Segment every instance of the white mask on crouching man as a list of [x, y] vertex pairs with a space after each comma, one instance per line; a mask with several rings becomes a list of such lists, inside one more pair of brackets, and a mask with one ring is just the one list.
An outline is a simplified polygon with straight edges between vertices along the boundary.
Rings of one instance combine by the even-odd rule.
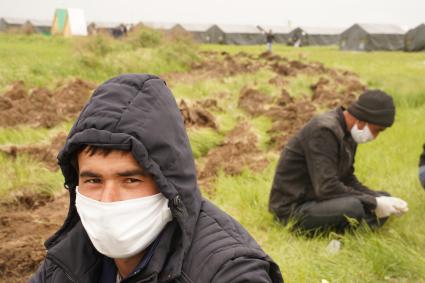
[[79, 192], [77, 186], [76, 191], [76, 207], [82, 223], [91, 241], [96, 249], [101, 253], [112, 258], [127, 258], [137, 254], [145, 249], [156, 239], [168, 222], [172, 220], [171, 212], [168, 206], [168, 199], [160, 193], [150, 196], [127, 200], [111, 202], [103, 202], [92, 199], [83, 195]]
[[369, 128], [368, 124], [367, 124], [362, 128], [364, 129], [359, 129], [358, 124], [358, 122], [356, 122], [351, 129], [351, 135], [355, 142], [358, 144], [366, 143], [371, 141], [375, 138]]

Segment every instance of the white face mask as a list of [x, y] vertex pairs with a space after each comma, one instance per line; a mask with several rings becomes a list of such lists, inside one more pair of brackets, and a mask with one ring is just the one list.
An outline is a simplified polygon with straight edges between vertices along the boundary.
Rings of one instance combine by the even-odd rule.
[[145, 249], [156, 239], [167, 223], [171, 221], [172, 217], [171, 212], [168, 206], [168, 200], [161, 193], [151, 196], [123, 201], [109, 202], [102, 202], [92, 199], [80, 194], [77, 186], [76, 191], [76, 207], [82, 223], [91, 241], [96, 249], [101, 253], [111, 258], [127, 258], [137, 254]]
[[352, 127], [351, 132], [351, 134], [355, 142], [359, 144], [368, 142], [373, 140], [374, 138], [374, 137], [370, 130], [368, 126], [368, 124], [367, 123], [361, 131], [358, 127], [357, 121], [356, 124]]

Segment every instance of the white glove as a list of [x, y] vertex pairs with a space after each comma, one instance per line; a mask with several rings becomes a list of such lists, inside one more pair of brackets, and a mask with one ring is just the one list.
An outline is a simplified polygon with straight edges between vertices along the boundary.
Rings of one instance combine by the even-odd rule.
[[378, 218], [382, 218], [387, 217], [393, 214], [399, 216], [408, 211], [408, 207], [406, 202], [398, 198], [394, 197], [381, 196], [376, 198], [377, 204], [377, 206], [375, 210], [375, 213]]
[[403, 200], [399, 198], [393, 197], [394, 202], [393, 206], [397, 209], [397, 212], [395, 214], [398, 216], [400, 216], [408, 211], [408, 203]]

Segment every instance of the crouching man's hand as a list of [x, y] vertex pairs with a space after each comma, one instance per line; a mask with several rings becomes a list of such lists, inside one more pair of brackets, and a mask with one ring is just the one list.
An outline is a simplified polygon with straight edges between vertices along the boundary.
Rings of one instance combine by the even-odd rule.
[[375, 213], [378, 218], [384, 218], [389, 216], [393, 214], [400, 216], [408, 211], [408, 203], [403, 200], [399, 198], [393, 197], [381, 196], [376, 198], [377, 204], [377, 206], [375, 210]]

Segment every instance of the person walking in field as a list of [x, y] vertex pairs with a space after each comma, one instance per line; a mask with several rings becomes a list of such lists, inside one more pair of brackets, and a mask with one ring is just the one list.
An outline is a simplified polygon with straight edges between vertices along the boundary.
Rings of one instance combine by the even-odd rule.
[[268, 52], [272, 52], [272, 46], [274, 38], [274, 35], [272, 30], [270, 28], [268, 32], [265, 32], [266, 37], [267, 47]]
[[419, 164], [419, 176], [420, 182], [423, 188], [425, 189], [425, 143], [423, 146], [423, 151], [420, 157]]
[[358, 144], [370, 142], [377, 138], [380, 133], [393, 124], [395, 115], [395, 108], [392, 97], [380, 90], [370, 90], [365, 92], [347, 110], [341, 107], [319, 115], [310, 120], [288, 143], [282, 153], [276, 169], [269, 200], [269, 209], [277, 218], [285, 223], [292, 219], [296, 229], [310, 232], [334, 230], [341, 233], [351, 226], [352, 219], [367, 223], [372, 227], [380, 227], [390, 215], [400, 215], [408, 211], [408, 204], [400, 198], [392, 197], [386, 192], [371, 190], [360, 182], [354, 174], [354, 161]]
[[204, 283], [245, 282], [283, 282], [279, 268], [239, 223], [201, 196], [197, 183], [193, 156], [180, 111], [172, 94], [163, 80], [153, 75], [129, 74], [113, 78], [98, 87], [76, 121], [58, 158], [70, 199], [70, 205], [67, 217], [62, 227], [46, 242], [47, 256], [29, 282], [111, 282], [182, 282]]

